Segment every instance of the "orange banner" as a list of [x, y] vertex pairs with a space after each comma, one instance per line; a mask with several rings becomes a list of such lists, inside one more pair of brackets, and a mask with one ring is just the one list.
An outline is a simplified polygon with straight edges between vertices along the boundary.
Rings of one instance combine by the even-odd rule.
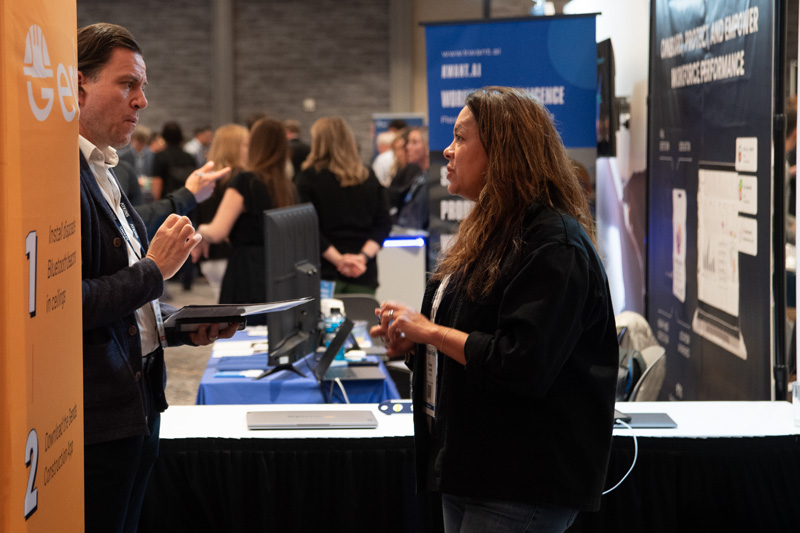
[[79, 178], [76, 25], [75, 0], [0, 0], [0, 82], [2, 103], [0, 107], [0, 272], [0, 481], [0, 531], [83, 531], [83, 389], [82, 382]]

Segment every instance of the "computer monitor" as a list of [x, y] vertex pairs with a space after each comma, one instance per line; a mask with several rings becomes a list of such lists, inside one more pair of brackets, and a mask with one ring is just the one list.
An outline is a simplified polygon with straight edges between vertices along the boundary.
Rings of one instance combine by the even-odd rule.
[[308, 203], [295, 206], [264, 211], [266, 298], [268, 302], [291, 300], [306, 297], [313, 297], [311, 302], [287, 310], [267, 314], [268, 348], [268, 369], [256, 379], [281, 370], [291, 370], [299, 374], [304, 375], [293, 366], [294, 362], [316, 350], [320, 340], [320, 258], [318, 220], [313, 204]]

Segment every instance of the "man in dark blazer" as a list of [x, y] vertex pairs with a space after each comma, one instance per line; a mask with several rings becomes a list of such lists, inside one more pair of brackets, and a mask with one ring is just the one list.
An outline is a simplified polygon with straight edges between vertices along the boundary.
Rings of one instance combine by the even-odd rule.
[[158, 452], [160, 413], [166, 408], [163, 348], [170, 343], [208, 344], [220, 337], [231, 337], [235, 331], [235, 325], [221, 331], [217, 325], [205, 324], [184, 339], [164, 330], [162, 319], [173, 310], [157, 302], [164, 289], [164, 280], [172, 277], [201, 239], [187, 218], [171, 214], [149, 243], [144, 224], [120, 189], [112, 170], [118, 159], [115, 149], [126, 145], [138, 120], [138, 112], [148, 104], [143, 91], [147, 76], [139, 45], [125, 28], [109, 24], [96, 24], [78, 30], [78, 98], [81, 111], [79, 123], [83, 325], [84, 405], [85, 521], [87, 532], [135, 531], [149, 475]]

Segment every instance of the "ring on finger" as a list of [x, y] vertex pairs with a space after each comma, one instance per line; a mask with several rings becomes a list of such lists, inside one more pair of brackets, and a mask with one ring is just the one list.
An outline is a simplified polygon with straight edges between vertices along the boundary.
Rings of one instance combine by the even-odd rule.
[[390, 321], [393, 316], [394, 309], [390, 309], [388, 314], [389, 320], [390, 318]]

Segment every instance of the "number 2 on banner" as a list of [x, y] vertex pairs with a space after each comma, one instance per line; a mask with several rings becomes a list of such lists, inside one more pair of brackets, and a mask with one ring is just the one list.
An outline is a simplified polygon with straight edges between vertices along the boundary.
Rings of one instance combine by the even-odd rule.
[[32, 231], [26, 236], [25, 243], [25, 252], [29, 262], [29, 291], [28, 310], [30, 317], [35, 317], [36, 313], [36, 274], [37, 252], [37, 236], [36, 231]]
[[25, 519], [27, 520], [38, 509], [38, 490], [34, 487], [38, 464], [38, 436], [35, 429], [31, 429], [27, 439], [25, 455], [26, 466], [30, 467], [27, 487], [24, 502]]

